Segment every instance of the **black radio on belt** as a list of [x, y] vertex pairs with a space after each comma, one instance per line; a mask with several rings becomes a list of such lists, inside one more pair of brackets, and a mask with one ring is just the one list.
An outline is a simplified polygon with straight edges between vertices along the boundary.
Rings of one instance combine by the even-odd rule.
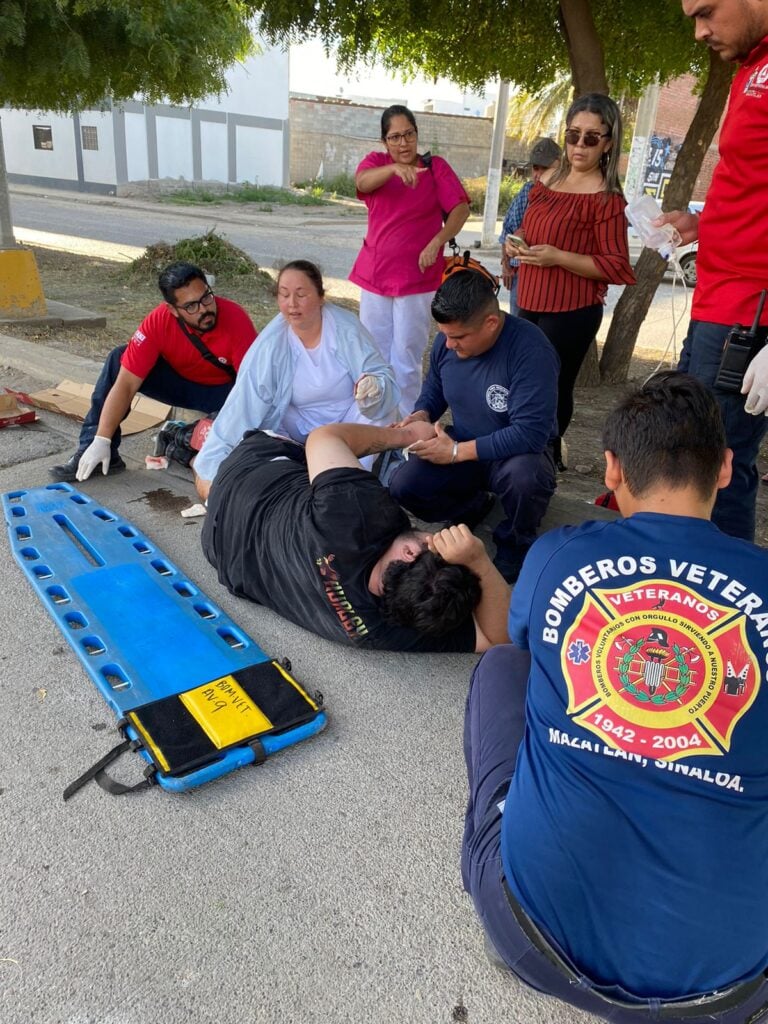
[[767, 293], [764, 289], [760, 295], [756, 314], [752, 327], [748, 330], [737, 323], [730, 330], [726, 338], [719, 368], [713, 385], [722, 391], [740, 393], [747, 366], [764, 344], [764, 337], [758, 338], [758, 329]]

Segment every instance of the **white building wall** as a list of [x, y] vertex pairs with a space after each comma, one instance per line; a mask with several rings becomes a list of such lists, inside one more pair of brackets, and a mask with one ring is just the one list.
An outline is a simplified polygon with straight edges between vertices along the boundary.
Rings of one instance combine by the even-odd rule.
[[115, 173], [115, 148], [112, 115], [111, 111], [83, 111], [79, 117], [81, 127], [95, 127], [97, 131], [98, 145], [98, 150], [82, 149], [83, 171], [85, 181], [114, 185], [116, 180]]
[[[47, 185], [107, 192], [126, 183], [161, 178], [282, 185], [288, 181], [289, 53], [264, 46], [263, 52], [232, 68], [227, 75], [229, 90], [219, 97], [208, 96], [190, 110], [163, 106], [148, 108], [136, 99], [107, 112], [85, 111], [80, 116], [80, 125], [97, 127], [99, 150], [82, 150], [80, 132], [72, 118], [46, 113], [4, 110], [2, 114], [8, 172], [12, 180], [44, 180]], [[51, 125], [53, 137], [53, 150], [35, 150], [33, 142], [32, 125]]]
[[262, 53], [232, 67], [227, 74], [228, 92], [218, 97], [208, 96], [198, 105], [202, 108], [285, 120], [289, 117], [288, 104], [289, 80], [289, 53], [277, 47], [268, 47], [262, 43]]
[[248, 182], [261, 185], [282, 185], [283, 155], [283, 137], [282, 132], [238, 125], [236, 129], [236, 177], [238, 182]]
[[228, 131], [225, 123], [207, 122], [203, 121], [200, 126], [201, 142], [201, 164], [203, 180], [212, 181], [228, 181]]
[[175, 117], [156, 116], [158, 178], [183, 178], [187, 180], [193, 180], [191, 125], [189, 120]]
[[125, 135], [127, 170], [127, 178], [131, 181], [142, 181], [149, 178], [149, 170], [146, 121], [144, 113], [125, 112]]
[[[37, 112], [3, 109], [1, 119], [8, 174], [77, 181], [77, 170], [74, 140], [74, 126], [71, 118], [46, 112]], [[33, 125], [51, 126], [53, 150], [38, 150], [34, 148]]]

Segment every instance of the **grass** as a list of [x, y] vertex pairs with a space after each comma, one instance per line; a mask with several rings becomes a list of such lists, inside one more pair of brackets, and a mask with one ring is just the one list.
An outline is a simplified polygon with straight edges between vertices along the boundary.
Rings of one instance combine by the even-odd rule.
[[320, 178], [297, 184], [297, 188], [303, 189], [312, 195], [320, 196], [329, 195], [335, 197], [356, 198], [357, 194], [353, 175], [341, 173], [329, 178]]
[[[463, 179], [463, 184], [470, 198], [470, 204], [472, 212], [482, 214], [484, 210], [485, 197], [487, 185], [487, 177], [478, 177], [469, 179]], [[525, 179], [516, 177], [506, 176], [501, 179], [499, 195], [498, 214], [504, 216], [512, 200], [525, 183]]]
[[198, 205], [215, 204], [227, 202], [241, 204], [263, 204], [260, 208], [260, 212], [271, 212], [274, 205], [288, 205], [311, 206], [326, 205], [326, 201], [321, 196], [313, 192], [299, 193], [290, 189], [285, 189], [274, 186], [258, 186], [247, 182], [239, 186], [228, 187], [224, 191], [194, 187], [178, 190], [159, 197], [160, 202], [177, 205]]
[[155, 282], [159, 272], [170, 263], [177, 261], [185, 261], [199, 266], [205, 271], [223, 279], [260, 274], [268, 277], [244, 251], [233, 245], [221, 236], [209, 231], [204, 235], [183, 239], [173, 245], [162, 241], [147, 247], [144, 253], [130, 264], [131, 274], [143, 277], [151, 277]]

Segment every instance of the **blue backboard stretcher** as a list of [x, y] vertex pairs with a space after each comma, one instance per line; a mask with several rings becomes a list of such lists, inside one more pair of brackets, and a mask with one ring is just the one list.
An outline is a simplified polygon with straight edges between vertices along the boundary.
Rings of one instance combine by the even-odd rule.
[[[150, 766], [144, 774], [167, 790], [184, 791], [259, 760], [322, 730], [327, 722], [319, 700], [309, 696], [283, 665], [273, 660], [131, 523], [67, 484], [57, 483], [45, 487], [8, 492], [2, 499], [13, 555], [116, 717], [129, 746], [139, 751]], [[103, 765], [82, 776], [103, 783]], [[110, 791], [129, 791], [119, 785]]]

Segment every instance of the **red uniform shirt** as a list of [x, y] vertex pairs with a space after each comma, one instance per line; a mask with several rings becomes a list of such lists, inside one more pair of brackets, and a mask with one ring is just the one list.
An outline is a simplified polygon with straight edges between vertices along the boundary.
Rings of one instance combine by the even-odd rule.
[[[692, 319], [728, 325], [738, 322], [751, 326], [756, 311], [759, 293], [768, 286], [768, 39], [767, 35], [751, 52], [734, 78], [719, 143], [720, 158], [714, 173], [699, 222], [699, 247], [696, 260], [697, 282], [692, 305]], [[768, 326], [768, 303], [760, 323]]]
[[521, 229], [527, 245], [547, 244], [566, 251], [591, 256], [602, 275], [602, 280], [583, 277], [559, 266], [543, 267], [520, 264], [517, 300], [521, 309], [536, 312], [565, 312], [604, 302], [608, 284], [635, 284], [635, 279], [629, 263], [627, 233], [628, 223], [624, 214], [625, 199], [617, 193], [574, 193], [555, 191], [538, 182], [531, 191]]
[[[121, 365], [128, 371], [143, 379], [147, 377], [159, 358], [163, 358], [181, 376], [195, 383], [217, 385], [231, 382], [232, 378], [223, 368], [219, 370], [202, 356], [182, 330], [167, 303], [162, 303], [148, 314], [130, 340], [121, 358]], [[250, 318], [243, 308], [235, 302], [216, 296], [217, 317], [216, 328], [207, 332], [196, 332], [208, 349], [224, 364], [229, 364], [237, 371], [244, 356], [256, 336], [256, 331]]]

